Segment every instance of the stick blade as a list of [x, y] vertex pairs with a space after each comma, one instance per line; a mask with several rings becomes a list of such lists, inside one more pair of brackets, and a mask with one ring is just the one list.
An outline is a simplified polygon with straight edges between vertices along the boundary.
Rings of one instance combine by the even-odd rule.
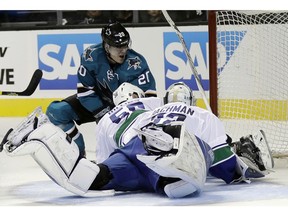
[[38, 69], [34, 71], [34, 73], [30, 82], [27, 88], [23, 92], [19, 92], [18, 95], [21, 96], [29, 96], [33, 94], [37, 87], [39, 83], [42, 78], [43, 74], [42, 70]]
[[34, 73], [29, 84], [25, 90], [21, 92], [5, 91], [0, 91], [0, 95], [13, 96], [29, 96], [33, 94], [37, 87], [43, 75], [43, 74], [42, 70], [38, 69], [34, 71]]

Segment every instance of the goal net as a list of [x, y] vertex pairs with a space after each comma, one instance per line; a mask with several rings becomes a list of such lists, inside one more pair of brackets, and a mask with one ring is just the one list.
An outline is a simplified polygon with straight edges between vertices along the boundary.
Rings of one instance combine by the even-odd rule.
[[[274, 157], [287, 156], [288, 152], [288, 112], [287, 108], [288, 92], [288, 11], [218, 11], [213, 14], [209, 14], [209, 34], [211, 41], [209, 41], [210, 50], [209, 57], [211, 62], [216, 61], [215, 65], [210, 64], [210, 72], [215, 75], [210, 76], [210, 82], [214, 81], [216, 85], [211, 85], [210, 91], [214, 96], [210, 94], [210, 100], [217, 98], [216, 102], [213, 106], [212, 110], [216, 110], [219, 117], [223, 120], [228, 134], [234, 139], [239, 139], [241, 136], [253, 133], [260, 129], [264, 130], [271, 148]], [[216, 37], [216, 41], [212, 39]]]

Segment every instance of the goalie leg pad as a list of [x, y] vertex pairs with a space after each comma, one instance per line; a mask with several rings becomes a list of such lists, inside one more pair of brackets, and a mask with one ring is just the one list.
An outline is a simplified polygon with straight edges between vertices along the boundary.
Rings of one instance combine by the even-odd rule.
[[11, 156], [30, 154], [48, 176], [56, 183], [67, 190], [75, 194], [82, 196], [93, 196], [114, 195], [114, 190], [92, 192], [88, 190], [90, 186], [98, 174], [100, 169], [96, 164], [84, 158], [79, 161], [79, 150], [75, 142], [68, 139], [66, 133], [58, 127], [51, 123], [46, 123], [37, 128], [28, 135], [27, 140], [12, 151], [7, 151], [7, 154]]
[[161, 157], [153, 155], [137, 155], [137, 159], [145, 163], [148, 167], [161, 176], [167, 177], [178, 178], [190, 183], [200, 192], [202, 189], [206, 180], [207, 172], [206, 162], [201, 148], [199, 143], [194, 135], [190, 135], [185, 129], [183, 124], [181, 132], [178, 151], [176, 155], [170, 154]]
[[94, 163], [84, 158], [82, 158], [77, 165], [69, 178], [68, 183], [72, 185], [73, 187], [77, 188], [81, 191], [85, 192], [86, 193], [97, 176], [100, 171], [100, 168]]
[[192, 184], [188, 182], [181, 180], [178, 181], [170, 184], [169, 184], [164, 187], [164, 191], [169, 198], [179, 198], [186, 197], [186, 196], [194, 194], [196, 191], [197, 193], [197, 188]]
[[[28, 136], [28, 140], [41, 140], [44, 146], [61, 166], [64, 172], [68, 175], [70, 174], [77, 161], [79, 157], [79, 151], [77, 145], [72, 141], [67, 138], [67, 134], [60, 129], [60, 128], [56, 126], [51, 123], [48, 123], [43, 125], [35, 130]], [[37, 152], [34, 152], [36, 158], [42, 159], [37, 156]]]

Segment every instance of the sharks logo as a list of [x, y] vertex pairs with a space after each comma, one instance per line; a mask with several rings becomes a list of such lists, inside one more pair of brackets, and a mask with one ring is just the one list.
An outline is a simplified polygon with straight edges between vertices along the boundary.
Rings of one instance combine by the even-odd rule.
[[88, 47], [84, 52], [83, 54], [85, 61], [89, 61], [92, 62], [93, 61], [93, 57], [91, 55], [94, 50], [96, 50], [96, 48], [93, 48], [93, 49], [90, 47]]
[[130, 68], [134, 68], [135, 71], [137, 68], [141, 68], [140, 63], [141, 65], [141, 61], [139, 57], [137, 56], [134, 58], [130, 58], [126, 61], [128, 61], [128, 71]]

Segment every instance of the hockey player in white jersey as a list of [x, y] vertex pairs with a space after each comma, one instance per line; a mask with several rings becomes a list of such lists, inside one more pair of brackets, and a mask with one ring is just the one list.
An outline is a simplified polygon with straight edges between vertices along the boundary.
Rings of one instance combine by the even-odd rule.
[[[123, 147], [132, 137], [128, 137], [124, 140], [119, 131], [125, 130], [126, 127], [133, 122], [136, 117], [140, 114], [148, 110], [152, 110], [164, 104], [161, 98], [155, 97], [151, 97], [147, 98], [144, 93], [142, 89], [129, 83], [125, 82], [118, 87], [113, 93], [113, 101], [116, 107], [104, 115], [97, 125], [96, 134], [96, 162], [98, 163], [102, 162], [109, 157], [109, 156], [115, 149]], [[122, 124], [125, 122], [125, 125]]]
[[[138, 115], [148, 110], [152, 110], [163, 105], [163, 103], [172, 102], [182, 102], [188, 105], [196, 105], [196, 99], [193, 94], [192, 90], [186, 85], [182, 82], [179, 82], [172, 85], [168, 88], [165, 96], [163, 100], [157, 97], [145, 98], [143, 90], [133, 85], [128, 83], [124, 83], [119, 86], [116, 91], [113, 92], [113, 101], [116, 107], [105, 115], [98, 123], [96, 133], [96, 161], [99, 163], [104, 161], [116, 148], [120, 148], [124, 146], [131, 138], [137, 135], [136, 132], [125, 136], [121, 136], [126, 129], [135, 119]], [[129, 117], [129, 121], [125, 121], [128, 119]], [[122, 124], [125, 122], [125, 125]]]
[[[252, 135], [250, 134], [246, 136], [241, 137], [238, 141], [232, 142], [232, 140], [227, 134], [227, 142], [233, 151], [236, 155], [237, 163], [237, 172], [242, 173], [239, 179], [235, 179], [234, 182], [239, 182], [243, 181], [250, 182], [249, 178], [256, 178], [263, 177], [271, 172], [270, 171], [274, 168], [274, 163], [271, 151], [266, 138], [264, 131], [260, 129], [258, 132]], [[181, 82], [177, 82], [168, 87], [164, 99], [165, 104], [173, 102], [182, 102], [189, 105], [196, 105], [196, 99], [193, 95], [192, 91], [185, 83]]]
[[[78, 148], [74, 141], [70, 139], [61, 129], [50, 122], [46, 115], [42, 113], [41, 108], [38, 108], [23, 122], [16, 128], [8, 131], [2, 142], [6, 153], [10, 156], [31, 155], [47, 175], [56, 183], [72, 193], [83, 196], [112, 195], [114, 190], [119, 191], [139, 191], [154, 192], [166, 195], [171, 198], [182, 197], [196, 193], [201, 191], [201, 186], [204, 182], [202, 178], [206, 172], [206, 164], [202, 163], [204, 159], [200, 149], [199, 145], [186, 146], [193, 142], [191, 137], [187, 135], [183, 122], [175, 122], [165, 127], [168, 133], [164, 132], [164, 137], [168, 138], [164, 143], [168, 140], [166, 150], [171, 147], [171, 138], [173, 141], [173, 154], [164, 156], [156, 159], [157, 163], [153, 166], [154, 155], [149, 155], [142, 141], [143, 135], [137, 124], [128, 128], [140, 135], [133, 138], [124, 146], [115, 150], [103, 163], [97, 164], [81, 156]], [[148, 111], [138, 116], [138, 118], [147, 113], [141, 120], [147, 123], [151, 120], [146, 118], [152, 111]], [[193, 163], [199, 163], [196, 173], [194, 169], [188, 169]], [[162, 148], [163, 141], [161, 139], [160, 152]], [[173, 137], [168, 134], [174, 132]], [[137, 157], [146, 155], [148, 158], [142, 157]], [[157, 148], [157, 145], [150, 143]], [[145, 142], [149, 147], [149, 142]], [[200, 171], [203, 175], [199, 175]], [[200, 161], [194, 161], [200, 159]]]

